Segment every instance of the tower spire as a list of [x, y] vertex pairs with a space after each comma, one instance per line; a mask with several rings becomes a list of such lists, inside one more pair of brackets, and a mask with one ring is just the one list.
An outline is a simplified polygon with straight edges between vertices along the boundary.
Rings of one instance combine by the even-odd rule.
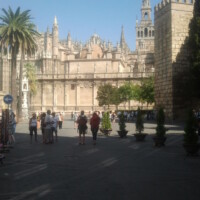
[[124, 29], [122, 24], [121, 32], [121, 36], [120, 43], [121, 48], [123, 48], [125, 43]]
[[68, 33], [67, 40], [67, 44], [68, 48], [70, 48], [71, 50], [72, 44], [71, 35], [69, 31]]
[[122, 52], [127, 53], [130, 51], [130, 50], [127, 44], [126, 43], [124, 33], [124, 28], [122, 24], [121, 36], [120, 43], [120, 47], [122, 51]]
[[55, 25], [59, 24], [57, 22], [57, 17], [55, 15], [54, 20], [54, 25]]
[[52, 32], [52, 42], [53, 52], [52, 50], [53, 54], [53, 57], [58, 56], [58, 47], [59, 39], [58, 35], [59, 35], [58, 29], [58, 25], [56, 16], [55, 15], [54, 22]]
[[67, 39], [67, 41], [71, 41], [71, 36], [70, 32], [68, 32]]

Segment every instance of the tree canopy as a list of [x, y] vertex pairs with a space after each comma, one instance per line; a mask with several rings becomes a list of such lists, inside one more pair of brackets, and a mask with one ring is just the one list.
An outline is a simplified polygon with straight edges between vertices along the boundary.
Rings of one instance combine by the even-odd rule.
[[99, 106], [107, 105], [109, 109], [110, 104], [111, 105], [118, 105], [121, 103], [126, 102], [131, 100], [135, 100], [143, 103], [152, 104], [154, 101], [154, 79], [155, 78], [151, 77], [147, 79], [144, 79], [141, 83], [141, 85], [136, 85], [132, 83], [127, 82], [123, 85], [118, 88], [113, 86], [110, 84], [101, 85], [98, 89], [97, 95], [97, 99], [99, 102]]
[[125, 102], [132, 99], [133, 88], [132, 90], [133, 85], [129, 83], [126, 83], [118, 88], [119, 97], [121, 102]]
[[150, 78], [143, 80], [140, 87], [139, 94], [139, 95], [141, 102], [146, 102], [147, 104], [151, 104], [155, 101], [154, 98], [154, 79], [155, 78], [151, 77]]
[[[9, 7], [8, 10], [2, 9], [3, 13], [3, 14], [0, 18], [0, 45], [2, 49], [8, 49], [11, 54], [11, 71], [12, 75], [11, 86], [11, 93], [14, 99], [12, 106], [13, 111], [16, 112], [17, 110], [17, 91], [16, 84], [16, 65], [17, 59], [16, 61], [17, 55], [20, 51], [21, 53], [23, 58], [24, 53], [30, 54], [33, 53], [36, 48], [35, 36], [39, 35], [37, 31], [36, 30], [35, 26], [31, 21], [30, 10], [26, 10], [22, 12], [21, 11], [19, 6], [15, 12]], [[22, 67], [20, 67], [20, 87], [19, 85], [20, 90], [19, 92], [21, 97], [21, 87], [22, 79], [21, 81], [22, 75]], [[21, 101], [19, 101], [19, 108], [21, 108]]]
[[37, 90], [37, 81], [36, 72], [35, 65], [34, 67], [31, 63], [27, 63], [26, 65], [25, 63], [25, 75], [28, 79], [29, 83], [29, 88], [30, 94], [34, 96], [35, 94], [36, 96]]
[[98, 88], [97, 95], [97, 99], [99, 102], [99, 106], [104, 106], [104, 105], [108, 106], [108, 109], [110, 105], [113, 104], [117, 103], [117, 100], [114, 98], [117, 98], [117, 94], [118, 96], [116, 89], [111, 84], [107, 83], [107, 84], [102, 85]]
[[15, 51], [16, 54], [23, 48], [29, 53], [33, 52], [36, 48], [36, 44], [35, 41], [34, 36], [39, 35], [34, 24], [31, 21], [30, 10], [26, 10], [22, 12], [21, 11], [19, 6], [15, 12], [9, 7], [8, 10], [2, 9], [4, 15], [0, 16], [1, 23], [0, 24], [0, 33], [1, 37], [0, 38], [0, 42], [1, 46], [6, 48], [9, 47], [11, 51]]

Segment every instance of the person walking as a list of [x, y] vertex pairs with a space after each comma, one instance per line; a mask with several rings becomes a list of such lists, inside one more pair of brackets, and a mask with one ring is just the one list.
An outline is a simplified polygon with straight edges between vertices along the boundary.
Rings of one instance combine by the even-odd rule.
[[75, 111], [74, 116], [74, 129], [78, 128], [77, 127], [77, 123], [78, 115]]
[[59, 129], [62, 129], [63, 117], [61, 113], [59, 113], [58, 117], [59, 121], [58, 126], [59, 124]]
[[11, 115], [11, 128], [9, 136], [9, 144], [14, 144], [15, 142], [15, 137], [14, 137], [16, 129], [16, 121], [14, 112], [12, 112]]
[[[52, 134], [54, 134], [55, 131], [55, 140], [57, 143], [57, 129], [59, 121], [57, 120], [59, 120], [54, 111], [52, 114], [52, 123], [53, 121], [52, 126]], [[53, 136], [52, 137], [52, 138], [54, 142]]]
[[93, 137], [93, 144], [96, 145], [97, 135], [98, 129], [99, 131], [100, 117], [96, 114], [98, 113], [94, 112], [92, 118], [90, 120], [91, 129]]
[[46, 143], [45, 138], [45, 130], [46, 126], [45, 121], [46, 113], [42, 113], [41, 116], [41, 126], [40, 124], [42, 135], [43, 143]]
[[47, 110], [47, 113], [45, 119], [45, 125], [46, 123], [45, 132], [45, 142], [46, 144], [51, 143], [53, 142], [52, 135], [53, 137], [52, 130], [52, 126], [53, 122], [51, 114], [51, 111], [49, 110]]
[[84, 145], [85, 143], [85, 136], [87, 128], [87, 118], [84, 114], [84, 111], [81, 111], [81, 113], [77, 120], [78, 127], [79, 133], [79, 145], [82, 144]]
[[33, 113], [31, 119], [30, 117], [29, 123], [30, 137], [30, 143], [32, 143], [32, 139], [33, 133], [34, 131], [35, 137], [35, 142], [37, 142], [37, 122], [36, 113]]
[[61, 122], [60, 128], [61, 127], [60, 129], [62, 129], [63, 124], [64, 120], [64, 117], [63, 113], [60, 114]]

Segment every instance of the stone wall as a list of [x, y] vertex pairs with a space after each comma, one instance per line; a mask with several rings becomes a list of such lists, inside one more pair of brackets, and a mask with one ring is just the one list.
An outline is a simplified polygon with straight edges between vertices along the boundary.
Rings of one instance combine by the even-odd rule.
[[[168, 118], [173, 120], [180, 118], [184, 111], [186, 105], [183, 98], [182, 93], [183, 88], [181, 83], [184, 79], [184, 77], [179, 77], [189, 68], [187, 59], [187, 49], [185, 43], [188, 35], [189, 29], [189, 23], [193, 15], [193, 2], [186, 0], [186, 2], [181, 0], [176, 1], [174, 0], [164, 0], [155, 7], [155, 93], [156, 105], [160, 105], [164, 106]], [[176, 80], [178, 76], [180, 80]]]

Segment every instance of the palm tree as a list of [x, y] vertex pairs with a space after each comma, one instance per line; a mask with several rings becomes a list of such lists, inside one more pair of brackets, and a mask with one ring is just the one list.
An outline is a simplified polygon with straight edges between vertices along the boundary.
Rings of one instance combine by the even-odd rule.
[[20, 8], [19, 6], [15, 12], [14, 13], [10, 7], [9, 8], [7, 12], [5, 9], [2, 9], [4, 15], [0, 16], [1, 23], [0, 24], [0, 44], [2, 48], [8, 48], [11, 53], [11, 72], [12, 76], [11, 81], [11, 93], [14, 99], [12, 106], [12, 109], [15, 113], [17, 110], [17, 103], [16, 80], [16, 71], [17, 55], [20, 51], [21, 52], [20, 75], [19, 93], [18, 112], [18, 117], [21, 117], [21, 107], [22, 91], [23, 65], [23, 61], [25, 52], [29, 55], [33, 53], [35, 51], [36, 47], [35, 37], [39, 35], [40, 34], [36, 31], [35, 26], [31, 21], [30, 12], [30, 10], [25, 10], [27, 11], [20, 12]]

